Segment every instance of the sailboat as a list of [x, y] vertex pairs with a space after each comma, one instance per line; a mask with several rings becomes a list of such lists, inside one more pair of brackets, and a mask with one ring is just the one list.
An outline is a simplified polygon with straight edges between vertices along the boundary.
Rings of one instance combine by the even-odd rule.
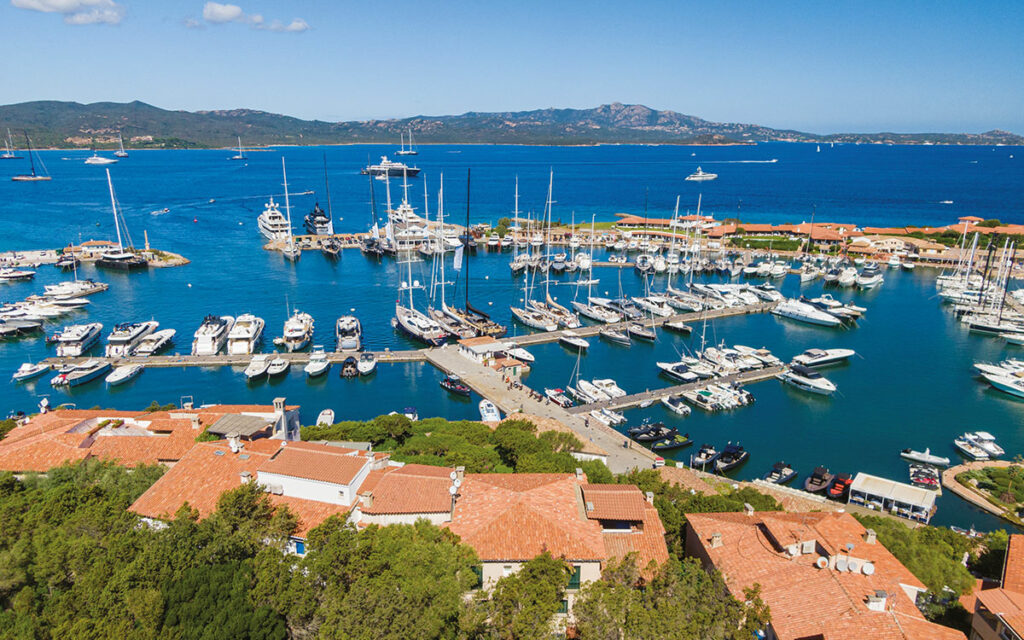
[[324, 256], [331, 260], [337, 259], [340, 255], [341, 245], [333, 235], [334, 231], [333, 222], [333, 212], [326, 163], [326, 154], [324, 154], [324, 168], [325, 186], [328, 208], [327, 215], [329, 222], [329, 228], [330, 236], [321, 242], [321, 250]]
[[123, 141], [121, 133], [119, 133], [119, 150], [114, 153], [114, 156], [118, 158], [125, 158], [129, 157], [129, 153], [124, 150]]
[[[442, 327], [432, 318], [415, 308], [413, 297], [413, 290], [423, 288], [419, 281], [412, 278], [412, 254], [406, 254], [404, 264], [408, 264], [408, 280], [400, 283], [392, 326], [413, 339], [429, 346], [440, 346], [445, 343], [448, 335]], [[403, 304], [402, 296], [404, 290], [408, 295], [407, 303]]]
[[[105, 169], [111, 201], [118, 243], [118, 251], [104, 252], [96, 263], [97, 267], [131, 271], [145, 268], [149, 265], [146, 259], [130, 250], [126, 251], [122, 239], [122, 229], [123, 217], [118, 208], [109, 169]], [[130, 249], [131, 247], [131, 239], [125, 225], [124, 234], [127, 238]]]
[[411, 156], [418, 155], [418, 151], [413, 148], [413, 137], [412, 132], [410, 127], [409, 132], [409, 145], [407, 149], [405, 145], [404, 136], [401, 137], [401, 149], [395, 153], [400, 156]]
[[44, 175], [38, 175], [36, 172], [32, 146], [26, 131], [25, 135], [28, 151], [28, 156], [30, 160], [31, 174], [21, 174], [12, 176], [12, 181], [26, 182], [39, 181], [50, 181], [51, 178], [46, 171], [45, 166], [40, 157], [40, 162]]
[[301, 251], [295, 242], [292, 227], [290, 215], [290, 204], [285, 164], [285, 160], [282, 156], [282, 164], [283, 182], [285, 194], [285, 200], [286, 216], [288, 228], [288, 236], [285, 245], [281, 250], [285, 258], [291, 261], [298, 261], [301, 256]]
[[[577, 315], [564, 306], [557, 303], [550, 294], [550, 276], [546, 276], [544, 281], [545, 287], [545, 302], [531, 300], [527, 301], [527, 305], [539, 312], [544, 313], [555, 320], [558, 325], [568, 329], [574, 329], [582, 326]], [[546, 258], [550, 261], [550, 235], [553, 199], [552, 200], [553, 169], [549, 176], [549, 186], [546, 205], [548, 230], [545, 238], [548, 242], [548, 254]]]
[[384, 253], [379, 236], [379, 230], [375, 205], [375, 200], [373, 180], [373, 176], [368, 175], [370, 198], [371, 222], [371, 226], [367, 235], [361, 243], [360, 248], [363, 253], [371, 257], [375, 258], [379, 261], [382, 257]]
[[[500, 338], [507, 334], [507, 327], [492, 320], [488, 314], [472, 306], [469, 299], [470, 271], [470, 257], [467, 252], [464, 263], [465, 267], [464, 287], [465, 291], [465, 308], [449, 307], [443, 300], [441, 309], [445, 316], [458, 323], [471, 327], [475, 335], [483, 335]], [[466, 229], [469, 230], [470, 202], [470, 191], [471, 173], [467, 168], [467, 194]], [[456, 255], [460, 256], [465, 250], [463, 246], [459, 246], [456, 250]], [[443, 211], [439, 203], [439, 221], [443, 224]], [[461, 267], [460, 261], [457, 257], [456, 262]], [[443, 242], [443, 231], [441, 237]]]
[[5, 150], [3, 154], [0, 154], [0, 160], [19, 159], [22, 157], [17, 155], [13, 142], [9, 127], [7, 130], [7, 135], [5, 141]]
[[570, 303], [576, 312], [585, 317], [595, 321], [609, 324], [622, 321], [622, 315], [611, 309], [591, 303], [592, 287], [594, 282], [593, 275], [593, 244], [595, 233], [595, 217], [592, 216], [592, 225], [590, 241], [589, 267], [587, 278], [587, 295], [586, 302], [574, 300]]
[[237, 154], [229, 158], [231, 160], [245, 160], [247, 159], [243, 152], [243, 149], [240, 141], [240, 137], [239, 135], [238, 140]]

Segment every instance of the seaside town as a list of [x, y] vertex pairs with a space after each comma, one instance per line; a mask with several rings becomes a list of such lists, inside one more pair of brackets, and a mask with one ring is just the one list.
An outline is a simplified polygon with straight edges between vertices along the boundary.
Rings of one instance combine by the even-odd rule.
[[[377, 7], [258, 1], [161, 7], [130, 0], [13, 0], [0, 8], [12, 51], [49, 43], [34, 68], [11, 68], [0, 116], [0, 370], [0, 559], [0, 638], [536, 640], [1022, 640], [1024, 631], [1024, 175], [1021, 171], [1024, 90], [979, 81], [1015, 74], [1022, 13], [988, 8], [720, 6], [610, 5], [426, 7], [397, 3], [386, 26]], [[651, 60], [701, 60], [690, 69], [664, 68]], [[969, 70], [948, 57], [966, 52], [976, 61]], [[595, 102], [621, 93], [643, 103]]]

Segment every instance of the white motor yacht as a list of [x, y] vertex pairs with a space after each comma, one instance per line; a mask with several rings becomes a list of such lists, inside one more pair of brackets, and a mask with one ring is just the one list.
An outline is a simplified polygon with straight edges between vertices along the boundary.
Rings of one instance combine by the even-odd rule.
[[78, 325], [71, 325], [65, 328], [59, 335], [55, 354], [59, 357], [78, 357], [84, 355], [99, 342], [103, 325], [98, 322]]
[[310, 378], [317, 377], [326, 373], [330, 369], [330, 364], [323, 346], [318, 345], [313, 347], [309, 362], [305, 365], [304, 370], [305, 374]]
[[314, 331], [314, 320], [311, 315], [296, 310], [291, 317], [285, 321], [283, 331], [283, 343], [285, 348], [290, 352], [300, 351], [310, 344]]
[[841, 287], [848, 287], [853, 286], [857, 283], [858, 273], [857, 269], [853, 267], [847, 267], [841, 270], [836, 281], [836, 284]]
[[348, 352], [361, 350], [362, 346], [361, 341], [361, 324], [357, 317], [350, 315], [346, 315], [338, 318], [335, 326], [335, 334], [337, 343], [336, 350]]
[[627, 395], [626, 391], [619, 387], [614, 379], [594, 379], [592, 382], [594, 386], [601, 390], [611, 398], [619, 398]]
[[20, 365], [18, 369], [12, 376], [12, 381], [17, 382], [22, 382], [36, 378], [50, 370], [50, 366], [42, 363], [32, 363], [28, 362]]
[[279, 356], [271, 360], [267, 369], [267, 373], [270, 377], [274, 377], [285, 374], [290, 369], [290, 361], [289, 361]]
[[995, 389], [1014, 396], [1024, 398], [1024, 373], [1016, 373], [999, 374], [989, 373], [981, 373], [985, 380], [989, 382]]
[[335, 420], [335, 414], [333, 410], [328, 408], [321, 411], [317, 418], [316, 425], [319, 426], [328, 426], [334, 424]]
[[109, 358], [125, 357], [131, 354], [144, 338], [157, 329], [159, 323], [155, 321], [122, 323], [115, 326], [108, 337], [108, 343], [105, 349], [105, 356]]
[[977, 444], [971, 436], [971, 434], [965, 434], [954, 439], [953, 444], [963, 455], [974, 460], [988, 460], [989, 456], [988, 452]]
[[565, 330], [559, 337], [559, 342], [568, 347], [582, 351], [589, 348], [589, 342], [571, 330]]
[[252, 380], [260, 377], [266, 374], [270, 365], [270, 357], [266, 354], [255, 354], [252, 358], [244, 371], [244, 374], [247, 380]]
[[988, 454], [990, 458], [996, 458], [1005, 455], [1005, 450], [996, 443], [996, 439], [991, 433], [983, 431], [978, 431], [964, 434], [964, 437], [971, 439], [975, 444], [984, 450]]
[[575, 389], [580, 399], [586, 402], [598, 402], [612, 399], [609, 395], [590, 382], [582, 379], [578, 381]]
[[227, 355], [248, 355], [254, 352], [262, 339], [265, 323], [263, 319], [247, 313], [238, 316], [228, 335], [227, 342]]
[[140, 341], [133, 351], [131, 355], [140, 356], [149, 356], [154, 355], [173, 344], [173, 339], [176, 333], [175, 329], [163, 329], [149, 334]]
[[786, 371], [778, 375], [779, 379], [800, 389], [813, 393], [821, 395], [830, 395], [836, 391], [836, 386], [815, 370], [801, 365], [794, 365]]
[[281, 241], [288, 240], [291, 236], [292, 229], [285, 215], [280, 212], [278, 203], [274, 202], [273, 198], [271, 197], [264, 210], [258, 218], [257, 223], [258, 228], [262, 235], [270, 241]]
[[698, 182], [709, 181], [717, 179], [718, 175], [716, 174], [702, 171], [701, 167], [698, 167], [696, 171], [685, 178], [685, 181], [693, 181]]
[[501, 416], [500, 412], [495, 404], [489, 400], [485, 399], [480, 402], [478, 406], [482, 422], [501, 422]]
[[506, 354], [511, 357], [522, 362], [528, 363], [532, 363], [535, 361], [535, 357], [530, 352], [523, 348], [510, 343], [509, 342], [505, 351]]
[[105, 382], [110, 386], [116, 386], [127, 383], [142, 373], [144, 369], [144, 365], [140, 364], [128, 364], [116, 368], [105, 378]]
[[832, 365], [846, 360], [855, 355], [855, 351], [850, 349], [827, 349], [811, 348], [793, 358], [793, 362], [808, 367], [820, 367]]
[[223, 316], [207, 315], [195, 333], [192, 348], [192, 355], [201, 356], [209, 356], [218, 354], [227, 342], [228, 335], [234, 324], [234, 316]]
[[868, 289], [876, 287], [883, 283], [884, 279], [878, 267], [873, 263], [868, 263], [862, 270], [856, 279], [857, 287], [863, 289]]
[[772, 314], [810, 324], [833, 327], [838, 326], [843, 322], [840, 319], [809, 304], [801, 302], [797, 300], [789, 299], [776, 306], [771, 312]]
[[377, 357], [372, 353], [367, 352], [362, 354], [361, 354], [356, 364], [357, 372], [360, 376], [366, 376], [371, 374], [376, 370], [377, 364]]

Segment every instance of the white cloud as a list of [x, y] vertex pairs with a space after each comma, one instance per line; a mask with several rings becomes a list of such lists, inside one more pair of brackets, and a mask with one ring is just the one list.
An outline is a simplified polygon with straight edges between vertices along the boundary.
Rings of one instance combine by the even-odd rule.
[[194, 17], [189, 16], [184, 19], [183, 23], [186, 28], [193, 29], [204, 29], [205, 25], [200, 21]]
[[110, 0], [11, 0], [11, 5], [18, 8], [46, 13], [58, 13], [63, 15], [64, 21], [68, 24], [78, 25], [97, 24], [119, 24], [125, 13], [125, 7]]
[[[222, 24], [234, 22], [247, 24], [253, 29], [284, 33], [298, 33], [306, 31], [311, 27], [306, 21], [300, 18], [294, 18], [290, 23], [286, 24], [277, 19], [266, 22], [262, 14], [246, 14], [240, 6], [232, 4], [225, 4], [209, 1], [203, 7], [203, 19], [207, 22], [213, 24]], [[195, 27], [186, 20], [186, 26]], [[22, 1], [33, 1], [31, 0], [18, 0]]]
[[239, 5], [223, 4], [215, 2], [208, 2], [204, 5], [203, 12], [203, 18], [207, 21], [213, 23], [223, 23], [241, 20], [246, 16]]

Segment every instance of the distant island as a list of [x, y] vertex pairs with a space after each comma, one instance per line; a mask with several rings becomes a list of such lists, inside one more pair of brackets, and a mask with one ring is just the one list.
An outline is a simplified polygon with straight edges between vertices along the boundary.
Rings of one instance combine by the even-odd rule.
[[982, 133], [843, 133], [822, 135], [749, 124], [712, 122], [693, 116], [636, 105], [613, 103], [590, 109], [554, 109], [493, 113], [470, 112], [459, 115], [414, 117], [399, 119], [340, 122], [312, 121], [250, 109], [187, 112], [166, 110], [138, 101], [127, 103], [102, 102], [89, 104], [58, 101], [36, 101], [0, 106], [0, 131], [27, 132], [37, 147], [88, 148], [116, 148], [119, 132], [131, 148], [213, 148], [234, 146], [239, 135], [247, 146], [377, 143], [397, 144], [400, 135], [411, 130], [417, 144], [466, 143], [553, 145], [633, 144], [722, 145], [776, 141], [873, 144], [1024, 145], [1024, 137], [998, 129]]

